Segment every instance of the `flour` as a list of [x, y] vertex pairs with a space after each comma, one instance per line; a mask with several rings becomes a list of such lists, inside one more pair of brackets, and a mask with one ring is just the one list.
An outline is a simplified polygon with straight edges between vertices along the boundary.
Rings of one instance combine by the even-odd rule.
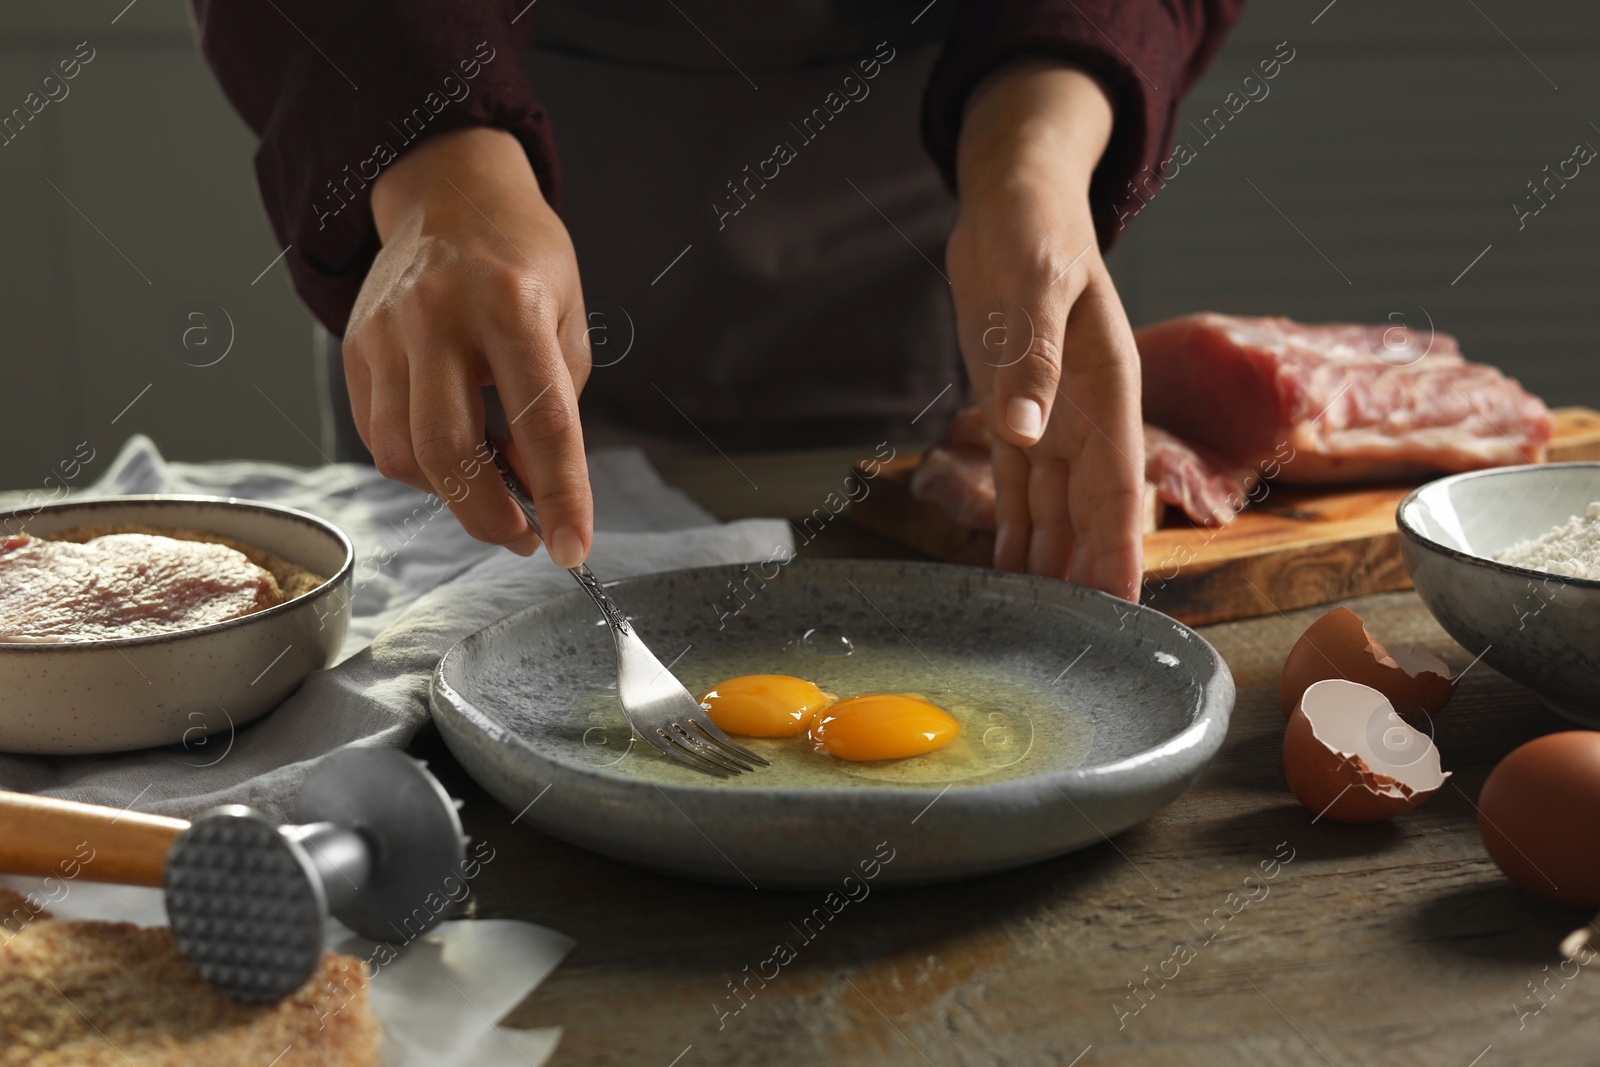
[[1584, 515], [1573, 517], [1539, 537], [1519, 542], [1500, 552], [1495, 558], [1499, 562], [1561, 576], [1600, 580], [1600, 502], [1589, 503]]

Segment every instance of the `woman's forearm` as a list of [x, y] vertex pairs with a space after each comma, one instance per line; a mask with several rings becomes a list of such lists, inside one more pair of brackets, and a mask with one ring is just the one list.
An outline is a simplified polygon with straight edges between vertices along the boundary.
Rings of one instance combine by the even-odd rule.
[[[481, 210], [493, 216], [505, 199], [532, 199], [541, 205], [545, 204], [526, 153], [515, 137], [506, 131], [485, 127], [476, 127], [442, 133], [423, 142], [386, 168], [374, 182], [371, 197], [372, 212], [380, 240], [386, 244], [407, 215], [435, 196], [453, 208], [467, 212]], [[470, 202], [462, 186], [472, 189]]]
[[1087, 198], [1090, 179], [1110, 139], [1113, 121], [1112, 101], [1098, 80], [1076, 68], [1043, 60], [1030, 60], [1001, 69], [984, 81], [970, 97], [957, 151], [957, 177], [962, 195], [987, 193], [1017, 182], [1041, 180]]

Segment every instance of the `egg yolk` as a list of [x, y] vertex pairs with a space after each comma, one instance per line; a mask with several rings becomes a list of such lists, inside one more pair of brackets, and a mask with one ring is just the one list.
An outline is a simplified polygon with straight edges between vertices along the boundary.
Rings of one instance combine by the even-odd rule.
[[810, 738], [818, 748], [836, 757], [853, 761], [872, 761], [905, 758], [938, 750], [960, 734], [960, 725], [949, 713], [917, 694], [869, 694], [839, 701], [817, 715], [810, 728]]
[[757, 737], [784, 737], [796, 735], [809, 728], [816, 713], [830, 703], [830, 696], [813, 683], [795, 677], [771, 674], [761, 674], [736, 677], [719, 683], [699, 698], [714, 724], [729, 734]]

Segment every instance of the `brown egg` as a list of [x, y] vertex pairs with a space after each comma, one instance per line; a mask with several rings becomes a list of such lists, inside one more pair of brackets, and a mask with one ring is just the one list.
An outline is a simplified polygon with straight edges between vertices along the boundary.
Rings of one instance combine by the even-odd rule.
[[1283, 768], [1291, 790], [1305, 807], [1334, 822], [1370, 822], [1385, 819], [1414, 807], [1440, 788], [1450, 774], [1441, 772], [1438, 752], [1429, 737], [1406, 724], [1383, 694], [1368, 686], [1341, 679], [1325, 679], [1309, 685], [1290, 719], [1283, 743]]
[[1436, 715], [1450, 699], [1454, 690], [1448, 665], [1426, 651], [1404, 647], [1389, 650], [1370, 635], [1359, 616], [1342, 606], [1327, 613], [1307, 628], [1287, 656], [1280, 679], [1280, 706], [1286, 715], [1294, 710], [1307, 688], [1316, 681], [1341, 678], [1373, 687], [1386, 696], [1402, 716], [1413, 722]]
[[1479, 800], [1479, 832], [1486, 850], [1505, 875], [1526, 891], [1554, 903], [1600, 909], [1600, 731], [1575, 730], [1545, 735], [1516, 748], [1495, 767], [1483, 785]]

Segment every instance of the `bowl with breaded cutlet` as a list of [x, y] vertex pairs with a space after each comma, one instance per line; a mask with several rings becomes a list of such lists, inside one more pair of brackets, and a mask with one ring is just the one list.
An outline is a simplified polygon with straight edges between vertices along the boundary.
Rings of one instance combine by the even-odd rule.
[[349, 538], [333, 524], [294, 508], [230, 498], [166, 495], [71, 501], [0, 513], [0, 751], [54, 755], [103, 753], [170, 745], [184, 745], [202, 766], [224, 753], [233, 730], [275, 709], [313, 671], [331, 665], [349, 626], [354, 550]]

